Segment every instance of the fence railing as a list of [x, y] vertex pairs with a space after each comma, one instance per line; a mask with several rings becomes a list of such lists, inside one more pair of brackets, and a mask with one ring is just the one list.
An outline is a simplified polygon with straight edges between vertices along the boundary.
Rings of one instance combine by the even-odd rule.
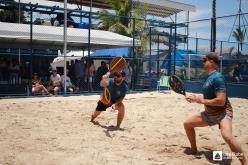
[[[125, 17], [111, 14], [92, 12], [92, 18], [89, 18], [89, 11], [69, 9], [67, 22], [69, 30], [74, 31], [77, 29], [85, 29], [82, 32], [85, 37], [86, 42], [75, 46], [73, 42], [68, 43], [68, 51], [70, 56], [66, 57], [68, 73], [72, 83], [74, 92], [79, 93], [101, 91], [99, 84], [102, 74], [107, 71], [109, 62], [113, 57], [118, 55], [125, 56], [131, 69], [127, 69], [126, 72], [130, 72], [129, 79], [129, 85], [131, 90], [151, 90], [156, 88], [156, 84], [162, 74], [179, 74], [183, 79], [190, 80], [202, 80], [206, 75], [202, 65], [202, 61], [200, 56], [210, 51], [211, 36], [210, 19], [200, 20], [182, 23], [168, 21], [154, 20], [143, 18], [141, 14], [140, 17]], [[18, 93], [18, 84], [20, 88], [19, 94], [26, 95], [32, 94], [32, 79], [35, 72], [40, 77], [43, 83], [44, 87], [50, 87], [49, 81], [52, 71], [52, 66], [55, 66], [57, 70], [57, 74], [64, 75], [63, 64], [64, 57], [62, 51], [64, 42], [46, 41], [50, 33], [47, 27], [51, 27], [59, 29], [63, 28], [63, 8], [56, 6], [52, 7], [30, 4], [20, 4], [21, 7], [10, 8], [8, 4], [1, 3], [0, 8], [5, 11], [14, 13], [15, 17], [10, 18], [2, 14], [0, 16], [0, 22], [12, 22], [29, 25], [27, 31], [29, 38], [20, 42], [17, 40], [5, 39], [0, 41], [0, 95], [8, 95]], [[235, 20], [239, 15], [230, 16], [217, 18], [217, 25], [216, 50], [222, 57], [222, 61], [220, 70], [229, 82], [237, 82], [233, 75], [233, 71], [237, 65], [241, 75], [239, 82], [248, 83], [248, 61], [247, 54], [248, 50], [247, 33], [242, 43], [236, 41], [233, 35], [237, 27]], [[105, 31], [113, 31], [133, 39], [132, 45], [117, 53], [117, 50], [112, 51], [104, 51], [96, 56], [92, 56], [99, 47], [93, 44], [94, 30], [101, 30], [98, 34]], [[128, 23], [126, 27], [114, 23], [124, 19]], [[62, 40], [63, 36], [62, 30], [56, 30], [56, 34], [58, 39]], [[33, 28], [36, 25], [41, 27], [39, 33], [34, 33]], [[38, 37], [43, 38], [45, 42], [37, 44], [35, 39]], [[244, 22], [247, 20], [248, 14], [245, 13], [240, 16]], [[57, 59], [60, 64], [56, 66], [50, 64], [55, 64]], [[22, 31], [24, 29], [16, 29], [15, 33]], [[6, 90], [7, 85], [14, 87]], [[247, 23], [240, 27], [247, 28]], [[136, 40], [140, 41], [141, 45], [137, 45]], [[77, 38], [77, 33], [72, 39]], [[92, 40], [87, 40], [89, 35]], [[118, 39], [107, 39], [118, 41]], [[64, 93], [61, 87], [60, 92]], [[114, 25], [109, 28], [109, 24]], [[101, 49], [105, 47], [100, 45]], [[2, 33], [8, 34], [7, 31]], [[56, 43], [57, 48], [53, 45]], [[10, 30], [14, 27], [9, 27]], [[77, 47], [76, 51], [73, 49]], [[186, 51], [183, 53], [179, 51]]]

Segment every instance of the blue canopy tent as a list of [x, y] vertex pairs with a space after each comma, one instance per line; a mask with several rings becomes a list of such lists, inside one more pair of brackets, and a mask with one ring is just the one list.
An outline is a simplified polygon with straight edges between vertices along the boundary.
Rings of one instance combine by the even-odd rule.
[[127, 48], [122, 48], [106, 49], [97, 50], [89, 56], [93, 57], [117, 57], [115, 56], [129, 57], [129, 48], [125, 47]]

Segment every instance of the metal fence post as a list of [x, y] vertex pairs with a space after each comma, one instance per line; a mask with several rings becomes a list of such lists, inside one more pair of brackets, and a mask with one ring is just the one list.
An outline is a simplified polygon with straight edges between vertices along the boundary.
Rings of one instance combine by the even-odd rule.
[[33, 70], [32, 72], [33, 68], [32, 69], [33, 65], [32, 67], [33, 63], [33, 6], [30, 2], [30, 56], [29, 71], [29, 83], [28, 83], [29, 85], [27, 93], [28, 97], [31, 93], [32, 95], [32, 74]]
[[137, 70], [137, 64], [135, 68], [134, 69], [135, 63], [135, 57], [136, 59], [135, 54], [135, 33], [134, 35], [135, 31], [135, 18], [133, 18], [133, 40], [132, 55], [133, 59], [132, 66], [133, 74], [132, 72], [131, 83], [132, 90], [135, 90], [135, 84], [137, 76], [136, 78], [135, 74], [137, 73], [136, 68]]
[[63, 55], [64, 53], [64, 93], [66, 96], [66, 88], [67, 84], [66, 80], [67, 74], [66, 70], [67, 70], [66, 60], [67, 50], [67, 0], [64, 0], [64, 48], [63, 53], [64, 51]]
[[177, 14], [175, 14], [175, 22], [174, 29], [175, 27], [174, 34], [174, 66], [173, 70], [174, 68], [173, 72], [175, 76], [176, 72], [176, 54], [177, 44], [176, 46], [177, 42], [177, 35], [176, 37], [177, 33], [177, 23], [176, 25], [177, 21]]
[[160, 70], [159, 62], [160, 58], [159, 57], [160, 52], [159, 43], [160, 45], [159, 38], [160, 40], [159, 35], [158, 33], [158, 41], [157, 45], [158, 43], [157, 48], [157, 77], [159, 77], [159, 68]]
[[223, 65], [222, 67], [223, 62], [222, 59], [223, 61], [222, 54], [222, 45], [223, 47], [222, 43], [223, 43], [221, 40], [220, 53], [220, 61], [221, 59], [220, 64], [220, 73], [222, 73]]
[[171, 43], [172, 37], [172, 26], [170, 26], [170, 30], [169, 41], [169, 46], [168, 57], [169, 55], [168, 62], [168, 76], [171, 76], [171, 59], [172, 45], [172, 41]]
[[91, 30], [92, 14], [92, 0], [90, 0], [90, 8], [89, 17], [89, 21], [88, 36], [88, 60], [86, 60], [86, 63], [88, 72], [87, 79], [86, 83], [87, 83], [88, 92], [90, 92], [89, 85], [89, 78], [90, 74], [89, 76], [90, 70], [90, 66], [89, 62], [90, 58], [91, 42]]
[[151, 35], [152, 35], [151, 32], [151, 27], [149, 27], [149, 75], [151, 75], [151, 48], [152, 50], [151, 45], [152, 45], [151, 42], [152, 42]]

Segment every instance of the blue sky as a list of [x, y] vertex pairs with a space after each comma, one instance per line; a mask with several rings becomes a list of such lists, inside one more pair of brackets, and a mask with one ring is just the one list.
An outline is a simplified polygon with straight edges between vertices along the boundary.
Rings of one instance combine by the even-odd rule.
[[[194, 15], [194, 16], [192, 20], [202, 19], [206, 18], [210, 18], [212, 16], [211, 11], [212, 13], [212, 0], [175, 0], [173, 1], [189, 4], [194, 5], [196, 8], [196, 13], [190, 13]], [[216, 16], [224, 16], [233, 14], [237, 14], [239, 7], [239, 0], [216, 0]], [[248, 0], [242, 0], [242, 9], [243, 13], [248, 13]]]
[[[212, 0], [173, 0], [175, 1], [188, 4], [194, 5], [196, 9], [196, 12], [191, 12], [190, 15], [190, 21], [205, 19], [211, 18], [212, 16]], [[235, 24], [235, 18], [237, 17], [233, 16], [235, 17], [230, 17], [221, 19], [217, 19], [217, 40], [228, 41], [234, 42], [235, 40], [232, 36], [233, 31], [237, 28], [238, 23], [238, 19], [237, 19]], [[239, 9], [239, 0], [216, 0], [216, 15], [217, 17], [237, 14]], [[211, 24], [209, 19], [208, 21], [204, 21], [192, 23], [189, 26], [189, 36], [194, 37], [198, 36], [197, 37], [206, 39], [210, 39], [211, 28]], [[242, 0], [242, 12], [244, 13], [248, 13], [248, 5], [248, 0]], [[210, 42], [206, 40], [199, 40], [199, 47], [205, 47], [206, 45], [210, 45]], [[184, 23], [185, 17], [185, 13], [182, 13], [178, 15], [178, 20], [180, 20]], [[236, 44], [232, 43], [224, 43], [223, 46], [225, 47], [229, 47], [236, 46]], [[190, 45], [194, 47], [195, 43], [195, 42], [196, 41], [192, 40]], [[245, 17], [248, 22], [248, 14]], [[220, 44], [220, 42], [217, 42], [217, 48]], [[247, 36], [245, 41], [247, 42]], [[237, 25], [235, 26], [233, 28], [233, 25]]]

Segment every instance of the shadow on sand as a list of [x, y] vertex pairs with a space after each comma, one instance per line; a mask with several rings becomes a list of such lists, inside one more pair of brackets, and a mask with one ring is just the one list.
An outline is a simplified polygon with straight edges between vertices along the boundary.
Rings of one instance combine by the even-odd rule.
[[110, 132], [115, 131], [124, 131], [124, 129], [122, 128], [118, 128], [115, 126], [111, 125], [109, 126], [103, 125], [96, 121], [93, 121], [92, 123], [97, 126], [101, 127], [105, 129], [104, 132], [105, 133], [107, 137], [113, 138], [110, 134]]

